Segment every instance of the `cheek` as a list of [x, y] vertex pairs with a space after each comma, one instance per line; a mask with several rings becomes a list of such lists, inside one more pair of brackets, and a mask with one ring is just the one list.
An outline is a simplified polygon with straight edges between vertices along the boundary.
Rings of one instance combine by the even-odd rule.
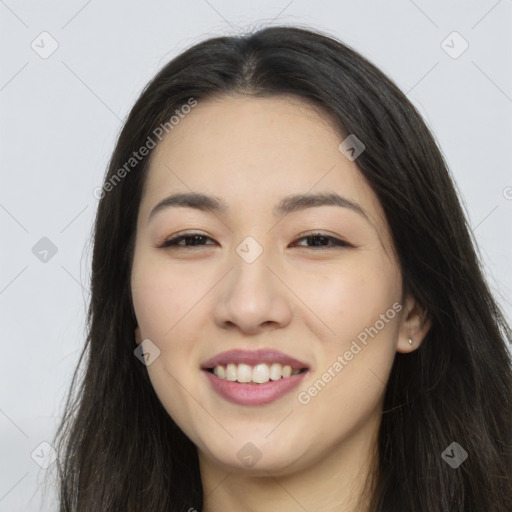
[[148, 338], [160, 349], [160, 356], [148, 368], [148, 372], [157, 386], [161, 375], [166, 386], [175, 387], [179, 384], [165, 373], [175, 377], [180, 382], [189, 379], [196, 369], [191, 366], [195, 359], [196, 342], [198, 334], [202, 331], [208, 318], [208, 300], [203, 300], [211, 287], [211, 279], [204, 275], [194, 275], [180, 268], [172, 267], [165, 260], [153, 258], [149, 255], [144, 259], [134, 260], [131, 283], [133, 304], [142, 339]]
[[322, 349], [319, 353], [318, 366], [315, 372], [302, 388], [301, 403], [309, 400], [308, 411], [319, 418], [328, 413], [334, 425], [357, 430], [364, 421], [379, 408], [395, 355], [399, 323], [400, 281], [390, 268], [386, 273], [372, 271], [367, 267], [363, 272], [351, 272], [326, 281], [323, 294], [317, 294], [318, 308], [322, 318], [337, 335], [323, 338]]
[[195, 336], [197, 336], [199, 315], [201, 310], [197, 302], [205, 292], [206, 283], [195, 282], [182, 272], [171, 272], [169, 266], [161, 262], [147, 262], [143, 264], [134, 261], [131, 283], [133, 304], [142, 339], [149, 338], [158, 348], [160, 353], [146, 369], [155, 393], [170, 416], [182, 427], [187, 424], [189, 418], [201, 414], [194, 402], [190, 400], [189, 391], [195, 396], [194, 388], [197, 369], [192, 366]]
[[401, 300], [401, 283], [399, 274], [395, 266], [389, 265], [378, 265], [374, 262], [354, 261], [341, 267], [331, 268], [322, 272], [320, 276], [307, 276], [296, 280], [296, 290], [300, 290], [298, 294], [315, 314], [319, 318], [330, 328], [330, 334], [342, 344], [355, 337], [366, 328], [373, 326], [380, 316], [392, 307], [394, 303]]
[[192, 277], [185, 272], [173, 269], [163, 261], [154, 261], [138, 265], [134, 263], [131, 282], [133, 303], [137, 320], [142, 336], [151, 339], [156, 343], [165, 343], [173, 338], [174, 332], [185, 318], [196, 312], [195, 304], [206, 293], [208, 281]]
[[[322, 390], [322, 399], [316, 402], [316, 407], [323, 411], [324, 407], [336, 409], [344, 403], [344, 409], [353, 418], [362, 417], [376, 407], [380, 399], [391, 369], [396, 350], [396, 342], [399, 330], [399, 314], [401, 295], [401, 278], [397, 267], [384, 261], [365, 261], [362, 257], [358, 262], [346, 267], [346, 271], [330, 272], [329, 279], [324, 280], [322, 290], [315, 293], [316, 307], [319, 315], [335, 334], [324, 338], [315, 378], [320, 377], [317, 388]], [[312, 389], [313, 394], [319, 391]]]

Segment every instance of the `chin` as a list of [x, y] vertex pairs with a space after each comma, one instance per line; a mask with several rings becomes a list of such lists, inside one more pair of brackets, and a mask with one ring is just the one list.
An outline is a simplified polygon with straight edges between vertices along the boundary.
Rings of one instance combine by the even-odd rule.
[[[273, 442], [266, 439], [262, 436], [260, 440], [253, 432], [248, 441], [239, 441], [244, 438], [241, 436], [219, 445], [217, 438], [215, 447], [206, 445], [207, 450], [202, 452], [209, 458], [211, 464], [218, 465], [227, 471], [243, 471], [255, 476], [282, 475], [289, 474], [301, 469], [300, 466], [305, 463], [302, 449], [300, 454], [295, 447], [283, 447], [280, 441], [276, 439], [277, 444], [281, 444], [281, 449]], [[297, 446], [301, 443], [293, 443]]]

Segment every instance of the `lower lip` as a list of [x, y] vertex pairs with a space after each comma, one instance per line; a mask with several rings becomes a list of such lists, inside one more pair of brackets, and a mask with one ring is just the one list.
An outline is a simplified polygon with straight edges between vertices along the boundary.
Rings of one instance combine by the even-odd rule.
[[203, 370], [213, 388], [217, 393], [230, 402], [242, 405], [261, 405], [273, 402], [288, 393], [294, 388], [297, 387], [308, 371], [275, 381], [270, 381], [263, 384], [247, 384], [230, 381], [219, 378], [209, 371]]

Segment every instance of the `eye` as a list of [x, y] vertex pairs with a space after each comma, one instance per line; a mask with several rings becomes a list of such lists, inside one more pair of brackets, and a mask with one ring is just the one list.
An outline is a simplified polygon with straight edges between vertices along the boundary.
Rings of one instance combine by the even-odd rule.
[[[315, 247], [322, 249], [327, 249], [339, 247], [353, 247], [352, 245], [346, 242], [335, 237], [316, 232], [312, 232], [292, 242], [300, 247], [312, 248]], [[296, 243], [305, 240], [309, 245], [304, 246]]]
[[165, 248], [174, 246], [181, 247], [191, 247], [196, 246], [213, 245], [202, 243], [208, 240], [213, 240], [207, 236], [200, 233], [189, 233], [175, 236], [166, 240], [162, 243], [157, 246], [160, 248]]
[[[317, 232], [313, 232], [295, 240], [293, 244], [299, 247], [314, 248], [324, 250], [339, 247], [353, 247], [351, 244], [332, 236]], [[158, 245], [158, 248], [162, 248], [177, 247], [182, 248], [193, 247], [197, 247], [209, 245], [215, 245], [214, 243], [210, 244], [205, 243], [208, 241], [213, 241], [213, 239], [201, 233], [187, 233], [185, 234], [180, 234], [164, 241]], [[305, 241], [308, 245], [302, 245], [297, 242]]]

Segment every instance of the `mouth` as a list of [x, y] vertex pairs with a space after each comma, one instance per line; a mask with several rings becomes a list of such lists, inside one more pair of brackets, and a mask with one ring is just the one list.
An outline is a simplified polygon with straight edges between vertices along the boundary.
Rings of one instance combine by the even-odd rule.
[[282, 365], [278, 363], [273, 363], [269, 365], [265, 363], [260, 363], [253, 366], [243, 363], [241, 364], [229, 363], [226, 365], [218, 365], [212, 368], [206, 368], [206, 371], [214, 375], [219, 379], [242, 384], [259, 385], [267, 383], [270, 381], [276, 381], [289, 378], [293, 376], [301, 374], [309, 370], [306, 367], [297, 369], [292, 369], [291, 365]]
[[241, 405], [262, 405], [276, 400], [289, 392], [299, 384], [310, 369], [308, 365], [281, 352], [270, 350], [263, 350], [249, 351], [235, 350], [222, 353], [212, 358], [203, 364], [201, 368], [213, 390], [226, 400]]
[[243, 350], [237, 349], [224, 352], [216, 355], [204, 363], [201, 368], [213, 374], [220, 379], [224, 379], [232, 382], [262, 384], [272, 381], [289, 378], [309, 370], [309, 366], [305, 363], [291, 356], [282, 352], [270, 349], [248, 350]]

